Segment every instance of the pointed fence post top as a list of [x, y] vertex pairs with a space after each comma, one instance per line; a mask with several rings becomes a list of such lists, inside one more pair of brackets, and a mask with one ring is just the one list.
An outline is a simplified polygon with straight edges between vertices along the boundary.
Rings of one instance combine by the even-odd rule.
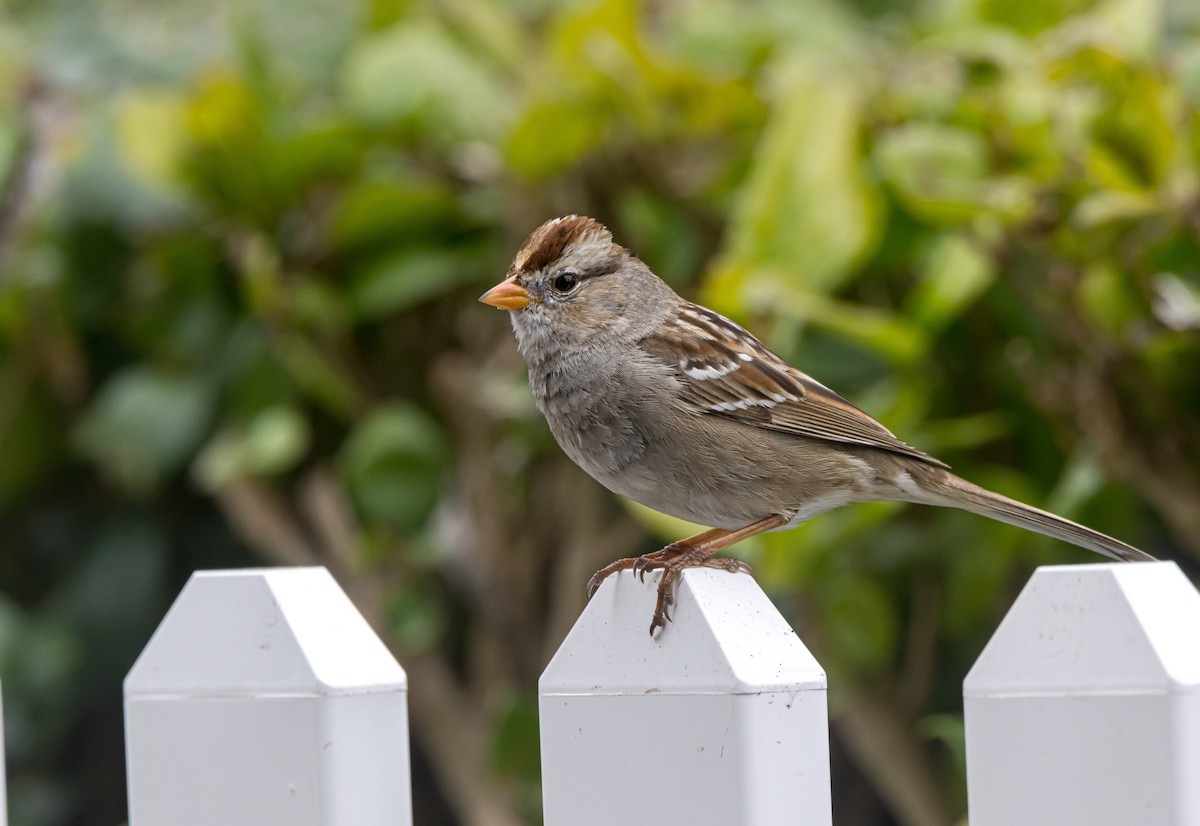
[[964, 697], [1010, 696], [1016, 694], [1135, 692], [1181, 693], [1200, 692], [1200, 595], [1174, 562], [1141, 562], [1041, 567], [1034, 573], [966, 678]]
[[778, 691], [826, 690], [826, 674], [751, 576], [695, 567], [684, 571], [677, 589], [672, 621], [653, 638], [648, 633], [660, 572], [647, 575], [645, 585], [626, 572], [608, 578], [597, 591], [539, 680], [540, 695], [711, 694], [753, 694]]
[[192, 575], [125, 679], [126, 698], [182, 697], [311, 696], [406, 690], [405, 672], [324, 567], [201, 571]]

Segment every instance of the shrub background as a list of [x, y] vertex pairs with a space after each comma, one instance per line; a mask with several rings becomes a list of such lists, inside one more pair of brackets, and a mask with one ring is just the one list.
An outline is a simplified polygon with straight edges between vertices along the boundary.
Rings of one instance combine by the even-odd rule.
[[[119, 681], [193, 568], [287, 563], [328, 565], [408, 668], [417, 762], [416, 823], [504, 826], [539, 821], [536, 678], [581, 607], [587, 575], [607, 560], [657, 548], [683, 527], [614, 499], [561, 456], [532, 404], [504, 316], [475, 303], [534, 225], [566, 211], [595, 215], [678, 289], [747, 324], [778, 351], [968, 477], [1200, 570], [1200, 11], [1186, 0], [667, 1], [277, 0], [199, 4], [168, 0], [16, 0], [0, 5], [0, 656], [13, 826], [117, 824], [125, 818]], [[1034, 565], [1097, 560], [1085, 552], [962, 513], [879, 504], [849, 508], [737, 549], [830, 672], [837, 821], [848, 826], [942, 826], [964, 813], [961, 678]]]

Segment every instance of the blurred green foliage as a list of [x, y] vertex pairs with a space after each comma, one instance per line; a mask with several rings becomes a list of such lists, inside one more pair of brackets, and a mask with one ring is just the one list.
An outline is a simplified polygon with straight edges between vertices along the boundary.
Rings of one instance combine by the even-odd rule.
[[[555, 213], [593, 213], [675, 287], [748, 324], [777, 350], [973, 480], [1060, 512], [1171, 558], [1200, 558], [1200, 14], [1186, 2], [1131, 0], [835, 2], [828, 0], [529, 1], [259, 0], [235, 5], [49, 0], [0, 5], [0, 654], [14, 826], [120, 821], [119, 681], [190, 569], [251, 563], [328, 564], [410, 664], [415, 696], [449, 703], [480, 744], [475, 779], [450, 774], [436, 727], [416, 723], [416, 742], [458, 823], [474, 822], [465, 788], [509, 789], [490, 801], [516, 821], [537, 819], [535, 679], [575, 610], [589, 568], [676, 537], [677, 526], [633, 508], [622, 514], [599, 488], [572, 475], [534, 410], [503, 317], [475, 304], [530, 229]], [[927, 770], [929, 807], [950, 817], [964, 811], [960, 679], [1034, 564], [1088, 559], [1082, 552], [970, 516], [882, 504], [847, 509], [740, 548], [831, 672], [834, 712], [850, 718], [866, 698], [883, 697]], [[931, 821], [894, 796], [849, 749], [880, 799], [872, 823]], [[442, 822], [447, 807], [418, 795], [419, 822]], [[608, 523], [624, 525], [628, 540], [599, 540]]]

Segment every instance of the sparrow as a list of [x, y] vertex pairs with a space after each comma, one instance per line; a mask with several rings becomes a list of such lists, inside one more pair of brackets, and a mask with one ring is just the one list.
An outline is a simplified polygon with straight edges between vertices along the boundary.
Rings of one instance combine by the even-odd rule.
[[950, 472], [947, 464], [900, 440], [876, 420], [815, 379], [786, 363], [741, 326], [716, 312], [680, 297], [595, 219], [570, 214], [541, 224], [519, 248], [504, 279], [478, 300], [509, 312], [519, 350], [527, 365], [531, 392], [556, 441], [570, 458], [607, 489], [663, 513], [712, 528], [651, 553], [615, 561], [597, 571], [588, 584], [589, 598], [606, 577], [627, 569], [644, 578], [647, 571], [662, 570], [649, 634], [665, 627], [681, 570], [702, 566], [750, 573], [745, 562], [712, 555], [752, 535], [786, 528], [845, 504], [886, 500], [958, 508], [1072, 543], [1117, 560], [1153, 560], [1143, 551], [1091, 529], [975, 485]]

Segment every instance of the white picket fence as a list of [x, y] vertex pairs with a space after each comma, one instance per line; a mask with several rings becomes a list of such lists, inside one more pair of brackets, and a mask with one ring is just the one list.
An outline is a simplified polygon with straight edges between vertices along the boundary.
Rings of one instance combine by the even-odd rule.
[[[401, 826], [411, 823], [405, 674], [329, 574], [320, 568], [198, 572], [191, 578], [125, 680], [130, 826]], [[604, 582], [549, 665], [539, 684], [545, 821], [548, 826], [677, 826], [831, 826], [825, 673], [750, 576], [699, 569], [685, 572], [673, 622], [656, 640], [645, 633], [655, 590], [627, 575]], [[1036, 572], [970, 672], [964, 686], [971, 826], [1200, 826], [1200, 596], [1174, 563], [1043, 567]]]

